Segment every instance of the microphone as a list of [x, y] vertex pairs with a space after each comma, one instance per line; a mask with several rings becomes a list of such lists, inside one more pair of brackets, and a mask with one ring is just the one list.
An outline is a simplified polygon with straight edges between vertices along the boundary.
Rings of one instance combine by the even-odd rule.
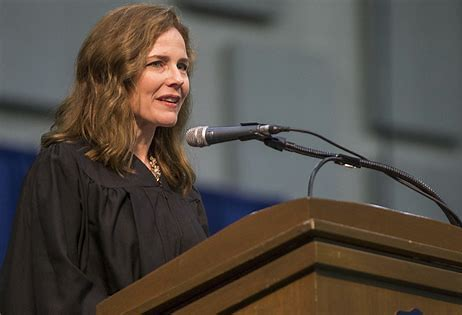
[[237, 140], [245, 141], [265, 137], [284, 131], [289, 131], [290, 127], [285, 127], [274, 125], [251, 123], [241, 123], [241, 126], [216, 127], [200, 126], [189, 129], [186, 133], [186, 140], [189, 145], [195, 147], [201, 147], [208, 146], [213, 144]]

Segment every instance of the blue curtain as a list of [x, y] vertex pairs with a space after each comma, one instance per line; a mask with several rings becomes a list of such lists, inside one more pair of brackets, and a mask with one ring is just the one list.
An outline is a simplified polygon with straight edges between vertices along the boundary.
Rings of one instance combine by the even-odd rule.
[[16, 205], [20, 192], [23, 180], [30, 166], [35, 158], [35, 153], [22, 151], [3, 147], [0, 150], [0, 174], [3, 174], [0, 177], [0, 266], [3, 261], [4, 255], [6, 250], [11, 229]]
[[210, 234], [214, 234], [228, 225], [238, 220], [251, 212], [265, 208], [280, 202], [280, 200], [273, 198], [258, 198], [240, 193], [234, 193], [198, 186], [201, 193], [209, 222], [209, 226]]

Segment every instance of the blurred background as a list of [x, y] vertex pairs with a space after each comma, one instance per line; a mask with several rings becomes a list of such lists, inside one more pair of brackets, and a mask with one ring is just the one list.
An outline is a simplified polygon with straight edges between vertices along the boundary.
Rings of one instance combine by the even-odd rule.
[[[192, 79], [193, 111], [190, 125], [225, 126], [254, 121], [308, 129], [319, 133], [371, 159], [392, 165], [420, 178], [438, 192], [458, 215], [462, 217], [462, 146], [462, 94], [462, 0], [176, 0], [150, 2], [177, 5], [184, 22], [190, 27], [198, 59]], [[74, 61], [81, 43], [92, 26], [106, 11], [131, 1], [71, 0], [0, 0], [0, 264], [3, 258], [22, 181], [39, 148], [40, 137], [51, 125], [54, 111], [69, 90], [72, 81]], [[187, 148], [198, 177], [198, 186], [203, 195], [213, 233], [247, 213], [286, 200], [305, 197], [309, 174], [318, 161], [291, 153], [272, 150], [258, 141], [219, 144], [204, 148]], [[317, 178], [313, 193], [318, 197], [371, 203], [447, 222], [438, 207], [423, 197], [380, 174], [362, 169], [347, 169], [331, 164], [322, 169]], [[287, 139], [305, 146], [333, 152], [338, 150], [308, 135], [284, 134]]]

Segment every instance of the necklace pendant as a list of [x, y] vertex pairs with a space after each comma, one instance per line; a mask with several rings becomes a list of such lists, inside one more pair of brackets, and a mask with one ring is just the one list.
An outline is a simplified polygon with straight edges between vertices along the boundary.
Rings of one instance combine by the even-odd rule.
[[149, 155], [149, 160], [150, 170], [151, 172], [154, 176], [157, 182], [160, 182], [161, 174], [161, 170], [156, 158], [151, 155]]

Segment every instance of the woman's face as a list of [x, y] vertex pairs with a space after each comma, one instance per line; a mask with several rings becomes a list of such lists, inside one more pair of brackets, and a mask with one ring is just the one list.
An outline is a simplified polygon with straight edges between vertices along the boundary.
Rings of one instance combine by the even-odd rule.
[[137, 82], [135, 91], [131, 99], [130, 105], [134, 113], [137, 124], [141, 131], [151, 132], [157, 127], [170, 127], [175, 125], [177, 121], [177, 116], [185, 99], [189, 92], [189, 78], [187, 72], [189, 64], [185, 43], [183, 38], [176, 28], [171, 28], [160, 36], [156, 41], [149, 53], [146, 61], [146, 65]]

